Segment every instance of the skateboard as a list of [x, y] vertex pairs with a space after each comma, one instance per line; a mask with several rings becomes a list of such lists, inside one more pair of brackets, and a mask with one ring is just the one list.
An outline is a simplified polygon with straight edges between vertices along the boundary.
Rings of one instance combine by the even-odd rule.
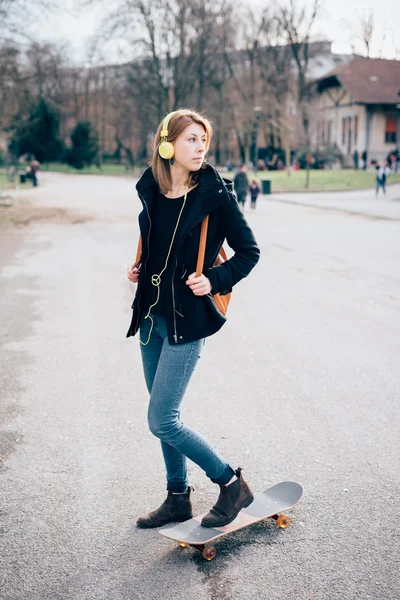
[[215, 528], [207, 528], [200, 525], [203, 515], [190, 519], [171, 528], [159, 530], [161, 535], [177, 542], [179, 546], [185, 547], [190, 546], [202, 552], [203, 558], [209, 561], [214, 559], [216, 555], [216, 547], [209, 544], [223, 536], [268, 518], [274, 519], [278, 528], [286, 528], [290, 522], [290, 518], [284, 514], [279, 514], [294, 508], [301, 499], [304, 491], [301, 484], [289, 481], [279, 483], [260, 493], [255, 493], [253, 502], [246, 508], [242, 509], [234, 521], [226, 526]]

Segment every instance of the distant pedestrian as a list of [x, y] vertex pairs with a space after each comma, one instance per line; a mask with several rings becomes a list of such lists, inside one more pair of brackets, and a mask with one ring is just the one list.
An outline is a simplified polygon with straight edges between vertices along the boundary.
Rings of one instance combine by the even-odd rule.
[[356, 148], [353, 154], [353, 157], [354, 167], [357, 171], [359, 167], [359, 154], [357, 149]]
[[244, 207], [249, 187], [249, 183], [247, 175], [247, 165], [243, 164], [240, 169], [239, 173], [237, 173], [234, 179], [234, 187], [237, 197], [240, 208], [244, 211]]
[[15, 166], [11, 165], [7, 168], [7, 178], [10, 183], [14, 183], [16, 176], [16, 171]]
[[252, 180], [250, 187], [251, 208], [254, 209], [256, 208], [256, 204], [258, 196], [260, 192], [260, 188], [255, 180]]
[[38, 184], [37, 173], [40, 167], [40, 163], [36, 160], [32, 160], [29, 165], [30, 169], [29, 174], [30, 172], [30, 177], [32, 180], [33, 185], [35, 188]]
[[394, 170], [397, 174], [399, 168], [400, 160], [400, 151], [398, 146], [394, 151], [393, 154], [395, 159]]
[[380, 187], [381, 188], [382, 188], [384, 195], [386, 195], [386, 184], [387, 178], [390, 174], [390, 170], [386, 162], [384, 166], [378, 165], [376, 167], [377, 172], [376, 181], [376, 198], [378, 195]]
[[391, 171], [394, 171], [396, 159], [394, 152], [394, 151], [390, 152], [389, 152], [386, 158], [386, 161]]
[[265, 170], [266, 166], [264, 160], [260, 159], [257, 162], [257, 170], [261, 170], [261, 171]]
[[362, 169], [365, 171], [367, 168], [368, 154], [367, 150], [364, 150], [362, 154], [363, 165]]

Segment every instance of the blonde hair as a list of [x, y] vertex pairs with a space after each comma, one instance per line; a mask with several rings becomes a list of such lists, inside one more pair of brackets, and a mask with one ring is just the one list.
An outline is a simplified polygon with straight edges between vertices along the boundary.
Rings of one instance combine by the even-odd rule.
[[[207, 118], [193, 110], [187, 109], [179, 109], [172, 117], [168, 126], [168, 142], [174, 142], [184, 129], [192, 123], [196, 123], [200, 125], [204, 128], [206, 135], [206, 140], [205, 153], [209, 148], [213, 132], [211, 123]], [[161, 143], [161, 132], [163, 128], [163, 120], [159, 125], [153, 141], [153, 148], [152, 167], [153, 175], [163, 195], [172, 189], [171, 169], [169, 160], [163, 159], [159, 154], [158, 150]], [[199, 176], [201, 169], [191, 175], [191, 184], [195, 183]], [[202, 169], [205, 166], [203, 162]]]

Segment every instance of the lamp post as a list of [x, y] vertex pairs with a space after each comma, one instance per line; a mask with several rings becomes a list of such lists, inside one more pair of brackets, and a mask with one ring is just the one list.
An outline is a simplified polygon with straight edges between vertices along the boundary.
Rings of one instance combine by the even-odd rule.
[[256, 170], [257, 170], [258, 156], [258, 139], [259, 125], [261, 110], [261, 106], [254, 106], [254, 124], [253, 131], [252, 146], [251, 159]]

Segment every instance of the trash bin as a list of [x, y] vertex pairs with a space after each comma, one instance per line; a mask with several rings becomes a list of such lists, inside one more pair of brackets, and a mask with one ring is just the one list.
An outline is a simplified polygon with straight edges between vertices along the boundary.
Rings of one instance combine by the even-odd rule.
[[271, 180], [269, 179], [263, 179], [262, 182], [262, 194], [270, 194], [271, 192]]
[[26, 174], [20, 174], [20, 182], [21, 184], [26, 183]]

